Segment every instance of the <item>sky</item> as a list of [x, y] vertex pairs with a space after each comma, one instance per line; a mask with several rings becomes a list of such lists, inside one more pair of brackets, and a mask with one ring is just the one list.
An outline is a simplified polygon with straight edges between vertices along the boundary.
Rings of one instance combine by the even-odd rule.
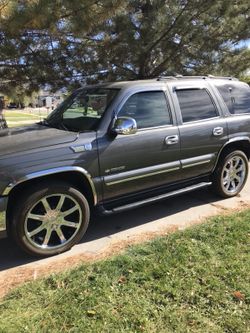
[[237, 44], [237, 48], [243, 47], [246, 46], [250, 49], [250, 39], [246, 39], [248, 40], [242, 41], [241, 42]]

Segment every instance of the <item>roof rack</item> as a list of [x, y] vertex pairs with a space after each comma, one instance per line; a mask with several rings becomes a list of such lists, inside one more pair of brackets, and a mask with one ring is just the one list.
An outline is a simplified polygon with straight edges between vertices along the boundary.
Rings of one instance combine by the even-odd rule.
[[215, 76], [210, 74], [209, 73], [206, 77], [214, 79], [225, 79], [230, 80], [239, 81], [237, 78], [229, 76]]
[[177, 77], [173, 76], [160, 76], [155, 79], [158, 81], [162, 81], [166, 80], [173, 79], [177, 80]]
[[219, 79], [229, 80], [238, 81], [238, 79], [233, 77], [232, 77], [214, 76], [210, 74], [202, 76], [184, 76], [180, 75], [170, 76], [160, 76], [155, 79], [158, 81], [172, 80], [185, 79]]

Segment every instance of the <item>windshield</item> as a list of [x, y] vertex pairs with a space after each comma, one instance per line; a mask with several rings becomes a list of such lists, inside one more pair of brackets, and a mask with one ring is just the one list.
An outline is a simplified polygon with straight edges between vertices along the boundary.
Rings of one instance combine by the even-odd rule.
[[86, 89], [78, 91], [74, 93], [70, 96], [51, 113], [46, 120], [45, 124], [49, 126], [54, 127], [61, 129], [78, 132], [96, 130], [99, 124], [101, 118], [107, 108], [117, 94], [119, 90], [115, 89], [97, 88], [91, 89]]

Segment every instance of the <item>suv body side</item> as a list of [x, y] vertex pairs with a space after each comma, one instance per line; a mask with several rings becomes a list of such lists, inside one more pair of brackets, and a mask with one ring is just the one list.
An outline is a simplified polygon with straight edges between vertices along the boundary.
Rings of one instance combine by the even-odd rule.
[[[88, 224], [89, 208], [97, 208], [103, 215], [131, 208], [204, 186], [215, 184], [219, 194], [225, 197], [233, 196], [240, 192], [246, 181], [248, 173], [248, 160], [250, 156], [250, 91], [243, 83], [228, 79], [200, 78], [180, 78], [114, 83], [101, 85], [101, 87], [120, 90], [102, 115], [97, 129], [77, 132], [45, 127], [38, 124], [24, 129], [4, 130], [1, 134], [2, 154], [0, 158], [0, 211], [7, 212], [9, 233], [12, 227], [12, 216], [20, 200], [25, 207], [25, 192], [31, 201], [32, 195], [31, 190], [40, 186], [47, 194], [54, 191], [50, 184], [59, 184], [63, 196], [69, 187], [73, 188], [71, 197], [66, 199], [77, 206], [83, 212], [78, 216], [85, 216], [84, 224], [76, 237], [77, 242], [86, 230]], [[35, 248], [32, 239], [36, 231], [26, 232], [27, 224], [23, 230], [14, 231], [14, 237], [23, 249], [39, 255], [47, 255], [59, 253], [71, 247], [75, 242], [69, 237], [64, 245], [57, 244], [45, 251], [37, 238]], [[123, 118], [138, 124], [138, 130], [128, 135], [114, 133], [116, 121]], [[40, 212], [35, 219], [50, 219], [50, 213], [44, 215]], [[74, 228], [74, 222], [64, 221], [70, 228]], [[19, 229], [18, 215], [13, 223]], [[57, 224], [52, 226], [62, 235]], [[223, 192], [224, 185], [229, 187]], [[26, 244], [22, 241], [26, 236]], [[61, 212], [64, 220], [65, 213]], [[51, 208], [53, 215], [55, 208]]]
[[[27, 152], [13, 153], [8, 158], [4, 158], [2, 162], [6, 171], [2, 180], [2, 193], [7, 194], [15, 185], [31, 179], [53, 174], [73, 171], [82, 173], [89, 181], [95, 197], [95, 204], [101, 203], [122, 197], [132, 193], [156, 188], [163, 185], [170, 185], [185, 180], [207, 175], [212, 171], [215, 166], [219, 152], [230, 138], [232, 140], [250, 136], [241, 120], [249, 121], [249, 117], [243, 115], [239, 118], [230, 119], [230, 131], [228, 136], [227, 118], [229, 115], [216, 89], [206, 81], [202, 80], [192, 80], [164, 82], [145, 82], [129, 85], [122, 89], [107, 111], [96, 134], [85, 136], [83, 132], [69, 144], [65, 143]], [[136, 134], [129, 136], [119, 135], [115, 138], [110, 136], [109, 131], [114, 115], [118, 114], [125, 102], [134, 94], [148, 91], [160, 91], [164, 92], [172, 120], [170, 125], [141, 129]], [[209, 93], [218, 113], [218, 117], [193, 122], [183, 123], [180, 108], [176, 94], [176, 89], [206, 89]], [[166, 145], [165, 138], [174, 135], [178, 135], [178, 142], [173, 145]], [[217, 127], [223, 127], [223, 134], [217, 137], [213, 136], [213, 129]], [[239, 125], [243, 129], [239, 135]], [[17, 163], [23, 167], [16, 169]]]
[[[9, 193], [15, 185], [31, 179], [53, 174], [73, 171], [81, 173], [88, 179], [95, 196], [95, 204], [102, 203], [132, 193], [155, 188], [162, 184], [164, 173], [167, 179], [164, 185], [169, 185], [173, 183], [206, 175], [212, 172], [217, 162], [220, 151], [227, 143], [242, 140], [249, 140], [250, 134], [249, 129], [250, 115], [231, 115], [214, 85], [213, 80], [201, 80], [186, 80], [182, 82], [175, 80], [168, 82], [151, 82], [133, 83], [122, 88], [117, 97], [109, 107], [103, 118], [98, 131], [87, 137], [82, 132], [70, 144], [64, 143], [57, 143], [54, 147], [52, 137], [50, 148], [44, 147], [26, 152], [14, 153], [3, 157], [1, 162], [5, 170], [1, 182], [1, 192], [4, 196]], [[127, 136], [118, 135], [115, 139], [108, 134], [114, 114], [118, 114], [120, 109], [131, 95], [145, 91], [163, 91], [166, 96], [166, 100], [172, 119], [172, 124], [155, 128], [140, 129], [135, 135]], [[210, 95], [218, 113], [218, 117], [197, 121], [183, 123], [180, 108], [176, 94], [177, 89], [183, 90], [188, 89], [206, 89]], [[166, 136], [178, 135], [179, 140], [176, 145], [167, 146], [164, 141]], [[214, 136], [213, 129], [217, 127], [221, 127], [223, 131], [222, 135]], [[0, 138], [4, 145], [4, 138]], [[19, 163], [22, 167], [16, 168]]]

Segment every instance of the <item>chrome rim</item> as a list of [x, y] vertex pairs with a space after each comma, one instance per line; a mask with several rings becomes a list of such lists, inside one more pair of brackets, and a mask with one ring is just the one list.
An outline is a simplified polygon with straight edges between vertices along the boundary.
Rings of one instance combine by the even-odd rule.
[[241, 187], [244, 182], [246, 173], [246, 168], [245, 161], [239, 156], [235, 156], [229, 159], [228, 159], [224, 166], [222, 173], [222, 178], [223, 186], [225, 191], [232, 194], [238, 191]]
[[68, 195], [62, 194], [52, 194], [44, 197], [35, 203], [29, 211], [26, 216], [24, 228], [25, 236], [30, 243], [37, 248], [50, 250], [59, 248], [64, 246], [74, 238], [78, 232], [82, 224], [82, 210], [79, 204], [75, 199]]

